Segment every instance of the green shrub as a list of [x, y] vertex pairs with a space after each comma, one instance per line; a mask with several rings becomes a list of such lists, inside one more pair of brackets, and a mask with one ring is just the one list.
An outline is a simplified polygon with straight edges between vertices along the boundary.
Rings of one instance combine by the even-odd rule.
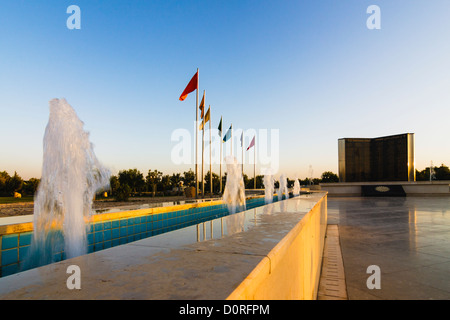
[[131, 192], [131, 188], [127, 185], [129, 184], [123, 184], [118, 187], [115, 192], [115, 197], [116, 201], [128, 201]]

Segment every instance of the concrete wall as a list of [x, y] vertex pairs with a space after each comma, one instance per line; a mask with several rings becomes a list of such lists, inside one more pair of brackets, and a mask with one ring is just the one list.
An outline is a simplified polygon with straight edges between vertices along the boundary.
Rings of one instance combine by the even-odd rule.
[[450, 196], [450, 181], [418, 181], [414, 182], [360, 182], [338, 183], [320, 183], [321, 190], [327, 191], [329, 196], [361, 196], [361, 186], [366, 185], [387, 185], [385, 186], [394, 185], [401, 185], [403, 188], [407, 196]]
[[235, 290], [228, 298], [229, 300], [252, 299], [260, 300], [269, 299], [281, 299], [286, 300], [290, 299], [309, 300], [316, 299], [318, 290], [327, 220], [327, 196], [324, 195], [305, 217], [291, 230], [283, 240], [279, 242]]

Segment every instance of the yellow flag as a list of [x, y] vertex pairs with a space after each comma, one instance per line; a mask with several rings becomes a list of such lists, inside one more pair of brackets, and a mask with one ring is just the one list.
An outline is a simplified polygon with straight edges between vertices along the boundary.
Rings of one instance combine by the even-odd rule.
[[205, 116], [205, 123], [209, 121], [210, 119], [210, 107], [209, 107], [207, 112]]
[[204, 128], [204, 124], [206, 124], [209, 120], [210, 122], [210, 107], [209, 107], [201, 124], [200, 125], [199, 130], [203, 130]]

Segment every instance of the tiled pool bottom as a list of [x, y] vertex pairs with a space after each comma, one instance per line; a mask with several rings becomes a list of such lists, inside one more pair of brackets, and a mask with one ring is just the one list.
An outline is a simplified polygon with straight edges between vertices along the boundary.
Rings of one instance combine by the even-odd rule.
[[[186, 209], [160, 213], [155, 213], [121, 219], [116, 219], [106, 220], [89, 224], [87, 237], [88, 243], [88, 253], [94, 252], [156, 235], [225, 216], [229, 214], [227, 204], [218, 204], [200, 207], [193, 207]], [[24, 270], [23, 263], [27, 256], [33, 235], [32, 231], [1, 235], [0, 246], [1, 250], [0, 261], [0, 276], [4, 277]], [[54, 263], [65, 259], [64, 246], [64, 241], [62, 235], [58, 235], [60, 240], [57, 252], [54, 256]], [[264, 205], [265, 201], [264, 197], [247, 199], [246, 204], [246, 210]], [[274, 202], [278, 200], [274, 195]]]

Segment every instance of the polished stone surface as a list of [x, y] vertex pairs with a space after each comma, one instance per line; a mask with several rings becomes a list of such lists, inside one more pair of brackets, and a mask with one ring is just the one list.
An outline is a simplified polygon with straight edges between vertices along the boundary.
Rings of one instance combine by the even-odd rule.
[[[450, 197], [363, 198], [363, 197], [336, 198], [328, 197], [328, 224], [338, 224], [348, 295], [349, 300], [381, 299], [386, 300], [405, 300], [450, 299]], [[380, 267], [381, 275], [380, 279], [381, 289], [368, 289], [366, 282], [373, 273], [367, 273], [367, 268], [371, 265], [376, 265]]]

